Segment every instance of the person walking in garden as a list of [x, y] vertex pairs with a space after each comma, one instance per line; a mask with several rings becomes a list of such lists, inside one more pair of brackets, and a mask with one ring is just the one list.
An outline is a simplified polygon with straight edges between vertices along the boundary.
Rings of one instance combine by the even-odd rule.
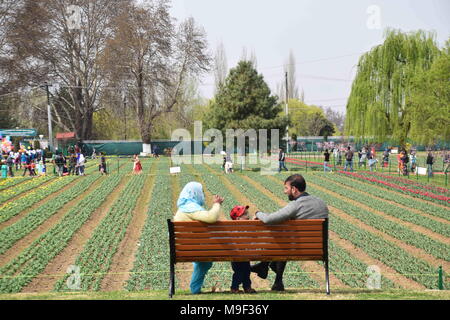
[[10, 177], [14, 177], [13, 169], [14, 163], [14, 158], [12, 154], [9, 154], [7, 158], [6, 163], [8, 168], [8, 172], [10, 176]]
[[225, 157], [225, 165], [224, 163], [225, 169], [225, 173], [228, 174], [233, 172], [233, 163], [230, 155], [228, 154], [226, 154]]
[[141, 174], [142, 172], [142, 165], [139, 159], [137, 154], [135, 154], [134, 157], [133, 161], [134, 163], [133, 170], [133, 174]]
[[4, 160], [2, 160], [1, 165], [1, 177], [3, 178], [7, 178], [8, 171], [8, 167], [6, 161]]
[[337, 165], [340, 165], [338, 166], [342, 165], [342, 150], [341, 152], [340, 147], [338, 147], [337, 150]]
[[431, 151], [430, 151], [427, 156], [426, 163], [427, 165], [428, 177], [432, 177], [433, 175], [433, 171], [434, 157]]
[[[273, 213], [256, 212], [255, 219], [259, 220], [268, 225], [281, 223], [290, 220], [313, 219], [319, 219], [328, 218], [329, 211], [325, 202], [318, 198], [307, 193], [306, 190], [306, 182], [303, 175], [295, 174], [288, 177], [284, 183], [284, 194], [287, 195], [290, 202], [283, 208]], [[251, 271], [256, 273], [260, 278], [267, 279], [269, 266], [276, 274], [275, 282], [271, 288], [275, 291], [284, 291], [283, 276], [284, 270], [286, 265], [286, 261], [277, 261], [273, 262], [262, 262], [251, 266]]]
[[405, 176], [409, 175], [408, 174], [408, 167], [407, 165], [409, 161], [409, 158], [406, 150], [403, 150], [401, 154], [401, 158], [400, 159], [402, 163], [402, 174]]
[[389, 161], [389, 150], [390, 149], [386, 148], [383, 154], [383, 161], [384, 167], [388, 167]]
[[24, 166], [26, 166], [28, 161], [28, 156], [26, 152], [24, 151], [21, 155], [21, 169]]
[[324, 155], [324, 172], [332, 172], [332, 169], [328, 166], [330, 159], [329, 161], [330, 157], [330, 152], [329, 154], [328, 149], [326, 149]]
[[72, 152], [69, 157], [69, 163], [68, 174], [71, 175], [75, 175], [76, 173], [77, 159], [77, 155], [73, 152]]
[[107, 173], [106, 158], [104, 154], [102, 154], [100, 159], [99, 170], [101, 173], [102, 176], [104, 174], [107, 175]]
[[77, 156], [77, 166], [76, 164], [78, 175], [82, 176], [86, 175], [84, 174], [85, 166], [85, 162], [86, 160], [84, 154], [80, 152]]
[[378, 160], [371, 155], [369, 157], [369, 162], [368, 160], [370, 170], [371, 172], [375, 171], [376, 167], [376, 164]]
[[[251, 274], [250, 267], [250, 262], [231, 262], [231, 265], [234, 272], [232, 278], [231, 293], [243, 293], [239, 288], [240, 284], [242, 284], [245, 293], [257, 293], [251, 286], [251, 282], [250, 275]], [[249, 220], [249, 215], [248, 210], [249, 206], [236, 206], [230, 211], [230, 216], [232, 220]]]
[[360, 168], [363, 164], [366, 169], [366, 161], [368, 157], [366, 148], [364, 146], [360, 152], [361, 155], [359, 161], [359, 166]]
[[281, 147], [279, 150], [279, 165], [278, 172], [281, 172], [282, 168], [283, 169], [286, 171], [288, 171], [288, 169], [285, 164], [285, 161], [286, 155], [283, 149]]
[[[199, 221], [207, 223], [215, 223], [218, 219], [223, 201], [225, 200], [217, 194], [213, 196], [213, 207], [208, 211], [204, 208], [205, 202], [205, 198], [202, 185], [198, 182], [189, 182], [184, 187], [181, 192], [177, 201], [177, 206], [178, 210], [175, 215], [173, 221]], [[192, 294], [197, 294], [201, 293], [201, 289], [206, 275], [208, 271], [212, 266], [212, 262], [193, 262], [194, 269], [190, 283], [190, 290]]]
[[443, 161], [444, 167], [443, 171], [445, 175], [447, 173], [450, 166], [450, 153], [449, 151], [445, 151], [443, 157]]
[[347, 151], [345, 154], [346, 161], [345, 162], [344, 171], [346, 171], [348, 167], [350, 167], [350, 171], [353, 172], [353, 151], [352, 151], [350, 146], [348, 146]]
[[63, 155], [59, 152], [58, 152], [55, 158], [55, 164], [57, 167], [57, 173], [60, 178], [63, 174], [64, 159]]
[[410, 169], [412, 173], [415, 173], [416, 169], [416, 163], [417, 161], [416, 152], [415, 150], [411, 152], [410, 157], [410, 161], [411, 159], [410, 164], [411, 162], [410, 166]]
[[21, 169], [21, 153], [17, 152], [16, 151], [14, 160], [16, 171], [17, 171]]

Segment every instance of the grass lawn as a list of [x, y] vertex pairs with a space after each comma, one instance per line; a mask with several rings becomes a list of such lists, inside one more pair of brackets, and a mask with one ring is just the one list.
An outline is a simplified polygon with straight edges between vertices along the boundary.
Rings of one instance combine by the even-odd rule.
[[[403, 290], [386, 290], [348, 289], [337, 289], [331, 291], [331, 295], [327, 296], [323, 290], [313, 289], [287, 289], [285, 292], [277, 293], [262, 290], [255, 294], [233, 294], [226, 292], [208, 292], [198, 295], [192, 295], [186, 291], [177, 291], [173, 299], [176, 300], [450, 300], [450, 290], [440, 290], [413, 291]], [[5, 294], [0, 294], [0, 300], [169, 300], [167, 290], [156, 290], [154, 291], [128, 292], [127, 291], [105, 292], [69, 292], [27, 293]]]

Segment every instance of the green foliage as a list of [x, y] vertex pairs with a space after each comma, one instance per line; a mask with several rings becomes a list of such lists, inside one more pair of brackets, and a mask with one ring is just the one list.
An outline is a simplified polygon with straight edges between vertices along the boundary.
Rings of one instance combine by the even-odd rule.
[[413, 109], [412, 113], [408, 114], [408, 118], [412, 124], [410, 134], [418, 143], [430, 145], [436, 143], [438, 139], [445, 141], [450, 141], [450, 83], [449, 79], [450, 71], [450, 53], [444, 51], [440, 56], [435, 59], [429, 70], [418, 72], [412, 81], [411, 88], [411, 97], [410, 102]]
[[281, 106], [277, 104], [277, 96], [272, 96], [268, 86], [264, 80], [262, 75], [259, 75], [250, 61], [242, 61], [238, 63], [237, 67], [231, 70], [224, 83], [219, 89], [211, 106], [210, 112], [207, 116], [208, 127], [219, 129], [225, 133], [225, 129], [241, 129], [245, 130], [250, 129], [280, 129], [280, 137], [284, 134], [288, 119], [278, 114], [283, 110]]
[[[130, 111], [125, 114], [121, 115], [116, 114], [106, 109], [102, 109], [102, 110], [95, 112], [93, 116], [93, 135], [94, 139], [101, 140], [124, 140], [126, 135], [127, 140], [140, 140], [140, 135], [139, 131], [137, 128], [137, 124], [136, 120]], [[125, 123], [125, 117], [127, 118]]]
[[[404, 146], [407, 137], [413, 139], [418, 138], [410, 135], [418, 130], [410, 130], [415, 126], [420, 126], [417, 118], [410, 115], [417, 112], [417, 104], [412, 103], [413, 98], [411, 94], [413, 80], [415, 75], [429, 70], [433, 62], [440, 54], [439, 50], [434, 39], [434, 34], [421, 31], [406, 34], [400, 31], [387, 29], [384, 43], [374, 48], [360, 58], [356, 77], [353, 83], [350, 97], [347, 105], [346, 134], [355, 136], [359, 138], [369, 138], [375, 141], [383, 141], [390, 140]], [[443, 112], [444, 105], [440, 105], [436, 111], [426, 110], [432, 113]]]
[[325, 113], [320, 107], [312, 105], [308, 105], [296, 99], [290, 99], [288, 103], [289, 115], [293, 126], [289, 128], [290, 135], [296, 134], [300, 136], [331, 136], [335, 131], [335, 125], [325, 117]]
[[17, 126], [19, 126], [19, 122], [14, 117], [14, 113], [13, 115], [12, 110], [14, 110], [14, 99], [13, 99], [8, 96], [5, 96], [0, 98], [0, 115], [1, 113], [0, 122], [0, 128], [3, 129], [13, 129]]

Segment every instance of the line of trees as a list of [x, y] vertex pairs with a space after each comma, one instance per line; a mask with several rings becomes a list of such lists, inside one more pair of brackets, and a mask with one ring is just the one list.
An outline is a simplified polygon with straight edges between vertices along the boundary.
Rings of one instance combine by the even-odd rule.
[[[120, 114], [117, 110], [123, 107], [125, 95], [138, 126], [141, 139], [146, 143], [150, 143], [156, 119], [164, 113], [172, 112], [184, 103], [186, 88], [190, 86], [191, 79], [209, 70], [211, 60], [204, 30], [191, 18], [178, 24], [169, 13], [169, 0], [146, 0], [142, 1], [122, 0], [31, 0], [11, 1], [3, 0], [0, 4], [0, 11], [2, 17], [0, 21], [2, 50], [0, 54], [1, 82], [4, 92], [38, 86], [46, 82], [52, 83], [52, 117], [55, 125], [65, 131], [75, 131], [78, 139], [86, 140], [93, 138], [94, 114], [106, 110], [103, 115]], [[41, 119], [46, 116], [41, 109]]]
[[[179, 23], [169, 13], [170, 1], [166, 0], [50, 0], [0, 0], [0, 109], [2, 113], [0, 125], [6, 128], [24, 124], [24, 118], [35, 127], [46, 130], [46, 112], [47, 96], [39, 86], [47, 82], [51, 84], [51, 110], [54, 126], [65, 131], [75, 131], [78, 139], [86, 140], [94, 138], [111, 139], [129, 138], [140, 139], [148, 145], [154, 137], [169, 137], [173, 127], [191, 128], [195, 120], [204, 120], [204, 128], [279, 129], [282, 137], [287, 124], [291, 136], [345, 134], [380, 142], [388, 140], [404, 146], [407, 139], [426, 144], [450, 140], [450, 87], [448, 79], [450, 72], [450, 38], [443, 49], [437, 46], [434, 34], [421, 31], [406, 33], [396, 30], [386, 30], [384, 43], [361, 56], [348, 103], [346, 116], [332, 110], [304, 103], [304, 94], [296, 82], [295, 56], [291, 50], [285, 64], [284, 71], [288, 73], [288, 97], [284, 77], [276, 89], [277, 95], [272, 94], [262, 75], [258, 74], [254, 51], [248, 59], [245, 48], [237, 66], [229, 70], [224, 45], [219, 45], [214, 56], [209, 53], [205, 32], [191, 17]], [[215, 94], [213, 99], [205, 101], [198, 95], [198, 78], [210, 70], [214, 72]], [[28, 95], [20, 91], [32, 87], [37, 88]], [[285, 117], [284, 104], [288, 100], [289, 117]], [[14, 91], [19, 92], [17, 96], [7, 94]]]

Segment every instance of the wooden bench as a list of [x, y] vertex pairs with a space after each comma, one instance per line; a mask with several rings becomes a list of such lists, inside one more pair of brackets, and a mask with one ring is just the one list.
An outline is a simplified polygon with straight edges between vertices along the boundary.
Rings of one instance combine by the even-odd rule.
[[169, 297], [172, 297], [175, 292], [175, 264], [179, 262], [243, 261], [289, 261], [312, 260], [325, 262], [326, 292], [330, 295], [329, 280], [328, 255], [328, 219], [309, 219], [307, 220], [292, 220], [275, 225], [266, 225], [262, 222], [257, 220], [221, 221], [211, 224], [200, 222], [173, 222], [167, 219], [168, 225], [170, 249], [170, 274]]

